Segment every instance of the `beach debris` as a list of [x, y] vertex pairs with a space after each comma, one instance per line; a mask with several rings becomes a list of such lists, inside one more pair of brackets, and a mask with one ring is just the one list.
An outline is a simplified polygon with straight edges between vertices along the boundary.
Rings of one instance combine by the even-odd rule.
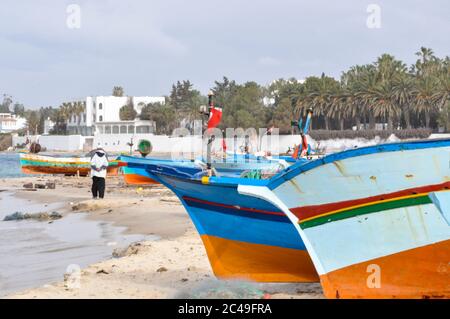
[[168, 270], [168, 269], [164, 267], [161, 267], [156, 270], [156, 271], [160, 273], [165, 272], [169, 271]]
[[35, 183], [34, 186], [35, 189], [44, 189], [46, 188], [45, 184], [41, 184]]
[[55, 189], [56, 187], [56, 186], [55, 182], [47, 182], [45, 185], [47, 189]]
[[72, 210], [75, 211], [79, 211], [81, 210], [86, 211], [90, 208], [92, 209], [93, 207], [88, 206], [90, 205], [86, 203], [78, 203], [74, 205], [72, 205]]
[[33, 187], [33, 183], [27, 183], [23, 185], [23, 188], [30, 189], [34, 188]]
[[59, 219], [63, 217], [61, 213], [55, 212], [49, 213], [45, 212], [37, 213], [29, 213], [15, 212], [15, 213], [8, 215], [4, 217], [3, 221], [15, 221], [31, 219], [33, 220], [42, 221], [55, 220]]
[[181, 282], [186, 282], [190, 279], [184, 278], [183, 278], [182, 277]]
[[160, 201], [162, 202], [173, 203], [179, 203], [179, 201], [177, 197], [173, 196], [163, 196], [165, 197], [160, 197]]
[[105, 271], [107, 270], [101, 269], [97, 271], [96, 274], [109, 274], [109, 272]]
[[129, 247], [123, 248], [117, 248], [113, 250], [112, 256], [115, 258], [119, 258], [134, 255], [138, 254], [141, 248], [142, 248], [142, 244], [137, 242], [138, 243], [133, 243], [128, 246]]

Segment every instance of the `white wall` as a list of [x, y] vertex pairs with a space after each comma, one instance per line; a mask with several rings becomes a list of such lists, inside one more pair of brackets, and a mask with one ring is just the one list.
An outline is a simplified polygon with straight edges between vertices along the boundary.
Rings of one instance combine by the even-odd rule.
[[[80, 135], [69, 135], [65, 136], [47, 135], [42, 135], [40, 136], [32, 136], [31, 139], [32, 142], [38, 141], [41, 146], [45, 148], [49, 151], [68, 151], [72, 152], [77, 151], [83, 151], [84, 137]], [[13, 134], [13, 146], [20, 145], [25, 143], [27, 138], [22, 136], [22, 137], [17, 136]]]
[[[153, 144], [153, 152], [158, 153], [169, 153], [173, 152], [179, 154], [193, 152], [199, 154], [206, 149], [206, 142], [202, 140], [201, 136], [171, 137], [163, 135], [143, 134], [99, 134], [92, 137], [84, 137], [79, 135], [61, 136], [39, 136], [39, 143], [49, 151], [82, 151], [86, 138], [93, 139], [93, 148], [101, 147], [110, 152], [120, 153], [121, 152], [128, 152], [131, 148], [127, 145], [133, 137], [133, 150], [136, 150], [138, 144], [141, 139], [147, 139]], [[320, 144], [310, 138], [307, 139], [313, 150], [318, 146], [325, 149], [327, 153], [340, 151], [351, 148], [400, 141], [393, 135], [385, 140], [377, 138], [371, 140], [361, 139], [341, 139], [321, 141]], [[277, 137], [273, 136], [271, 142], [272, 148], [267, 147], [268, 137], [264, 136], [261, 149], [265, 151], [271, 149], [273, 154], [286, 152], [288, 148], [300, 143], [301, 139], [300, 135], [282, 135]], [[25, 143], [26, 137], [20, 137], [13, 134], [13, 146]], [[213, 144], [212, 151], [218, 151], [222, 149], [222, 140], [218, 138]], [[233, 138], [226, 138], [227, 150], [232, 153], [234, 149]], [[257, 152], [259, 147], [259, 142], [255, 140], [251, 141], [251, 152]], [[429, 138], [439, 138], [450, 137], [450, 134], [434, 134]], [[244, 143], [244, 139], [239, 139], [237, 145], [237, 151]], [[36, 141], [36, 137], [32, 137], [32, 141]]]
[[[194, 152], [200, 154], [206, 147], [206, 141], [203, 141], [201, 136], [171, 137], [164, 135], [142, 134], [98, 134], [94, 136], [93, 147], [102, 147], [108, 152], [128, 152], [131, 148], [126, 144], [131, 142], [131, 138], [133, 138], [133, 150], [136, 150], [138, 144], [141, 139], [149, 140], [153, 146], [153, 152], [176, 153], [183, 153]], [[288, 135], [277, 138], [273, 137], [271, 145], [273, 153], [284, 153], [289, 147], [299, 143], [301, 137], [296, 135], [292, 136]], [[214, 142], [212, 148], [213, 152], [222, 150], [222, 139], [217, 138]], [[234, 138], [226, 138], [227, 151], [233, 152], [234, 148]], [[251, 140], [251, 151], [256, 152], [259, 147], [257, 140]], [[240, 146], [244, 145], [244, 139], [239, 139], [237, 143], [237, 150], [240, 151]], [[268, 137], [264, 137], [262, 144], [262, 149], [266, 150]]]
[[[96, 122], [119, 122], [120, 120], [119, 111], [120, 113], [120, 108], [127, 104], [128, 100], [128, 97], [101, 96], [95, 98], [95, 108]], [[102, 104], [102, 109], [100, 109], [100, 104]], [[100, 116], [102, 116], [102, 121], [100, 121]]]
[[153, 152], [171, 152], [174, 150], [179, 150], [179, 152], [188, 152], [188, 150], [192, 148], [194, 152], [201, 152], [202, 141], [200, 137], [171, 137], [163, 135], [143, 134], [98, 134], [94, 136], [94, 140], [93, 147], [102, 147], [108, 152], [129, 152], [130, 146], [126, 144], [132, 142], [134, 143], [133, 150], [137, 149], [137, 146], [140, 140], [145, 139], [150, 141], [153, 146]]

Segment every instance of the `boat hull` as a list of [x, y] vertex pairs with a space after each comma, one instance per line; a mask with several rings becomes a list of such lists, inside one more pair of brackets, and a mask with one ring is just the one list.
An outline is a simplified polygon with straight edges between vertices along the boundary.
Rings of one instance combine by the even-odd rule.
[[[25, 153], [20, 153], [20, 159], [21, 169], [24, 174], [49, 174], [72, 175], [88, 176], [91, 170], [89, 158], [67, 157], [57, 157]], [[119, 162], [120, 161], [114, 160], [109, 162], [109, 165], [107, 171], [109, 176], [115, 176], [118, 174]]]
[[[448, 260], [448, 251], [450, 251], [450, 240], [445, 241], [416, 248], [363, 262], [336, 270], [321, 276], [321, 281], [327, 298], [419, 298], [423, 299], [436, 298], [450, 298], [449, 276], [450, 266], [443, 261]], [[387, 285], [382, 289], [377, 289], [373, 287], [376, 283], [368, 278], [368, 271], [375, 269], [374, 264], [380, 271], [380, 285]]]
[[236, 241], [208, 235], [201, 236], [204, 245], [212, 268], [216, 277], [226, 279], [245, 279], [260, 282], [318, 282], [318, 277], [311, 260], [306, 250], [294, 249]]
[[159, 184], [159, 182], [158, 182], [149, 176], [148, 175], [144, 169], [135, 168], [123, 167], [122, 170], [124, 181], [127, 185], [150, 185]]
[[319, 278], [310, 258], [295, 228], [281, 211], [268, 202], [241, 195], [237, 191], [237, 185], [226, 185], [203, 184], [198, 181], [182, 179], [156, 173], [155, 175], [160, 182], [172, 190], [180, 199], [191, 218], [202, 239], [213, 271], [216, 276], [223, 279], [237, 278], [261, 282], [318, 282]]
[[294, 168], [285, 174], [274, 179], [264, 188], [244, 185], [239, 187], [241, 193], [264, 198], [281, 208], [296, 226], [312, 258], [321, 280], [325, 295], [330, 298], [450, 298], [450, 292], [450, 191], [450, 170], [449, 166], [450, 144], [448, 140], [390, 144], [337, 153], [317, 162]]

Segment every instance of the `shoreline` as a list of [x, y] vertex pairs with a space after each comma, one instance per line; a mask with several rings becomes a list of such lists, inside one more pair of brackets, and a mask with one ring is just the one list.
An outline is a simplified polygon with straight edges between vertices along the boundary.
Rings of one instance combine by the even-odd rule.
[[[225, 281], [217, 279], [212, 272], [202, 242], [189, 217], [175, 195], [162, 186], [154, 186], [146, 188], [124, 186], [120, 178], [114, 177], [107, 179], [107, 191], [104, 200], [92, 200], [90, 193], [90, 178], [44, 176], [4, 179], [0, 179], [0, 190], [11, 192], [19, 199], [49, 205], [56, 202], [62, 202], [62, 207], [58, 210], [64, 218], [81, 213], [86, 214], [85, 219], [93, 222], [108, 223], [116, 227], [123, 227], [123, 235], [155, 236], [156, 240], [145, 240], [132, 243], [126, 248], [119, 248], [114, 251], [115, 255], [84, 267], [77, 275], [79, 279], [79, 288], [74, 288], [70, 285], [74, 277], [70, 276], [37, 288], [28, 289], [8, 294], [3, 299], [28, 298], [189, 298], [205, 297], [209, 298], [261, 298], [269, 296], [273, 298], [323, 298], [320, 284], [263, 284], [244, 281]], [[55, 181], [56, 189], [52, 190], [22, 191], [22, 185], [28, 182]]]

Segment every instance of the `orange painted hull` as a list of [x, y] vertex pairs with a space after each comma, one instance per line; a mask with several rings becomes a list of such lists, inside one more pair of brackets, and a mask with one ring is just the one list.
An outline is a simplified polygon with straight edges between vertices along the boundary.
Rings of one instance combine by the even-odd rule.
[[56, 174], [73, 175], [77, 175], [79, 171], [79, 176], [86, 176], [90, 173], [90, 169], [82, 168], [59, 167], [43, 166], [22, 166], [22, 172], [26, 174]]
[[[24, 174], [54, 174], [73, 175], [88, 176], [90, 172], [90, 168], [74, 168], [68, 167], [46, 166], [22, 166], [21, 169]], [[118, 176], [118, 167], [112, 167], [107, 169], [108, 176]]]
[[[368, 299], [377, 298], [450, 298], [450, 240], [397, 253], [340, 269], [321, 276], [322, 287], [327, 298], [364, 298]], [[368, 277], [374, 275], [367, 270], [370, 264], [379, 266], [380, 282], [379, 288], [369, 288], [367, 283]], [[374, 284], [370, 280], [368, 284]]]
[[108, 167], [107, 171], [107, 175], [110, 176], [118, 176], [119, 167], [117, 166], [113, 166], [115, 167]]
[[225, 279], [243, 279], [261, 282], [318, 282], [319, 278], [312, 262], [306, 250], [301, 250], [241, 242], [223, 239], [215, 236], [201, 235], [208, 257], [214, 273], [218, 278]]
[[131, 185], [144, 185], [155, 184], [159, 184], [158, 182], [150, 178], [136, 174], [124, 174], [124, 180], [126, 184]]

